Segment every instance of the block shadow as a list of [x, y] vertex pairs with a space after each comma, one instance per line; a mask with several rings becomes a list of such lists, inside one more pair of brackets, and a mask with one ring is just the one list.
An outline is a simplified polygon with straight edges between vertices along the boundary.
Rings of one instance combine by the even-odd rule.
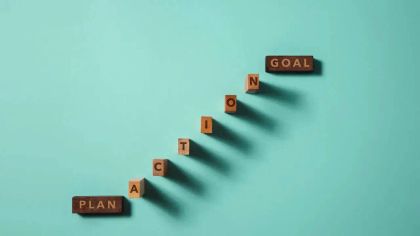
[[123, 212], [120, 214], [112, 213], [114, 214], [79, 214], [81, 217], [86, 218], [111, 218], [115, 217], [118, 218], [131, 217], [132, 215], [132, 207], [131, 203], [127, 198], [123, 197]]
[[272, 84], [261, 81], [260, 82], [260, 90], [258, 95], [263, 98], [277, 102], [281, 102], [281, 103], [296, 107], [301, 105], [302, 103], [301, 95], [295, 91], [289, 89], [278, 87]]
[[232, 117], [245, 121], [265, 130], [266, 131], [270, 132], [274, 132], [278, 127], [278, 123], [274, 119], [269, 116], [250, 106], [246, 104], [241, 101], [237, 100], [237, 111], [236, 113], [232, 113]]
[[248, 153], [251, 149], [251, 145], [250, 141], [218, 121], [214, 119], [213, 120], [213, 133], [208, 136], [218, 140], [235, 148], [243, 153]]
[[202, 195], [205, 193], [205, 189], [203, 184], [193, 176], [189, 174], [184, 170], [173, 162], [169, 160], [168, 161], [168, 172], [165, 178], [172, 182], [173, 182], [179, 185], [189, 191], [197, 195]]
[[197, 143], [192, 140], [190, 140], [190, 153], [189, 157], [192, 159], [197, 161], [212, 168], [216, 171], [226, 176], [229, 175], [230, 171], [231, 171], [231, 167], [228, 162], [227, 162], [217, 154], [214, 152]]
[[323, 74], [323, 64], [321, 60], [317, 59], [314, 58], [314, 72], [311, 74], [314, 74], [320, 76]]
[[285, 75], [298, 76], [318, 76], [322, 76], [324, 68], [323, 67], [323, 63], [321, 60], [314, 58], [314, 71], [312, 72], [304, 72], [306, 71], [300, 72], [266, 72], [272, 74], [279, 76]]
[[169, 215], [173, 217], [180, 217], [182, 214], [181, 208], [179, 204], [173, 200], [165, 193], [154, 184], [149, 181], [146, 179], [145, 193], [143, 197], [145, 200], [151, 203]]

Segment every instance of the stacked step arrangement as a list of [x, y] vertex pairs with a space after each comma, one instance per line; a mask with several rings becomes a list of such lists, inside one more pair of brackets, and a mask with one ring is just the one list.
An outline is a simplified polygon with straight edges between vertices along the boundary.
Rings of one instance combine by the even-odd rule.
[[[72, 212], [80, 214], [124, 214], [124, 196], [74, 196], [72, 199]], [[314, 71], [314, 61], [313, 56], [266, 56], [266, 73], [309, 73]], [[142, 198], [146, 192], [146, 178], [132, 179], [128, 181], [128, 198]], [[169, 159], [153, 159], [152, 164], [152, 168], [153, 176], [167, 176], [169, 169]], [[247, 74], [245, 81], [245, 93], [257, 93], [260, 89], [260, 79], [259, 74]], [[224, 104], [224, 111], [227, 113], [236, 113], [238, 109], [237, 95], [225, 95]], [[211, 116], [201, 116], [201, 121], [200, 132], [209, 135], [213, 134], [213, 120]], [[178, 138], [178, 154], [188, 156], [192, 152], [189, 138]]]

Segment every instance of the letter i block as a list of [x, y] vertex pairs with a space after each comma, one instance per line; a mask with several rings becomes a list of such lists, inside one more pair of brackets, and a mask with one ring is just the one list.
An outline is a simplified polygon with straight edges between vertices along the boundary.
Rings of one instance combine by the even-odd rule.
[[143, 178], [141, 179], [133, 179], [129, 181], [128, 192], [128, 197], [131, 198], [140, 198], [144, 195], [145, 191], [145, 179]]
[[165, 176], [167, 174], [168, 168], [168, 163], [167, 159], [154, 159], [153, 162], [153, 176]]
[[212, 127], [213, 127], [212, 124], [212, 117], [208, 116], [202, 116], [201, 119], [201, 133], [207, 134], [211, 134], [213, 130]]
[[254, 93], [258, 92], [259, 88], [259, 74], [248, 74], [246, 79], [245, 82], [245, 91], [248, 93]]
[[237, 102], [236, 95], [225, 95], [225, 112], [230, 113], [235, 113], [237, 110]]
[[183, 155], [189, 155], [190, 153], [190, 140], [185, 138], [179, 138], [178, 141], [178, 154]]

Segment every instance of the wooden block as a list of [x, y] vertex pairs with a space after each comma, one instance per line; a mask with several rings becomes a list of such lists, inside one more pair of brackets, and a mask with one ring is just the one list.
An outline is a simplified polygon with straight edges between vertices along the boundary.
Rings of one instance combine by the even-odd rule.
[[202, 116], [201, 119], [201, 133], [210, 134], [211, 134], [213, 129], [211, 128], [213, 127], [212, 125], [213, 121], [212, 123], [212, 117], [210, 116]]
[[143, 178], [141, 179], [133, 179], [129, 181], [128, 192], [128, 197], [131, 198], [140, 198], [144, 195], [145, 191], [145, 179]]
[[190, 140], [185, 138], [179, 138], [178, 141], [178, 154], [183, 155], [189, 155], [190, 153]]
[[225, 112], [230, 113], [235, 113], [237, 109], [237, 104], [236, 95], [225, 95]]
[[167, 159], [154, 159], [153, 162], [153, 176], [165, 176], [167, 174], [168, 168], [168, 163]]
[[80, 214], [123, 214], [123, 196], [74, 196], [72, 199], [72, 212]]
[[254, 93], [258, 91], [259, 89], [259, 84], [260, 86], [259, 79], [259, 74], [248, 74], [246, 79], [245, 82], [245, 91], [248, 93]]
[[313, 72], [314, 70], [313, 56], [266, 56], [266, 72], [278, 73], [281, 72]]

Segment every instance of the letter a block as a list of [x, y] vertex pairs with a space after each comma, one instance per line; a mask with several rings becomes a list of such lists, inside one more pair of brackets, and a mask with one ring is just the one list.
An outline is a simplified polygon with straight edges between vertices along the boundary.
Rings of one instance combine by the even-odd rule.
[[208, 116], [202, 116], [201, 119], [201, 133], [207, 134], [211, 134], [213, 129], [211, 128], [213, 127], [212, 125], [213, 121], [212, 123], [212, 117]]
[[153, 176], [165, 176], [167, 173], [168, 167], [168, 163], [167, 159], [154, 159], [153, 162]]
[[140, 198], [144, 195], [145, 191], [145, 179], [143, 178], [141, 179], [133, 179], [129, 181], [128, 192], [128, 197], [131, 198]]
[[236, 95], [225, 95], [225, 112], [230, 113], [235, 113], [237, 109], [237, 102]]
[[189, 155], [190, 153], [190, 140], [185, 138], [179, 138], [178, 141], [178, 154], [183, 155]]
[[254, 93], [258, 92], [259, 88], [259, 74], [248, 74], [246, 79], [245, 82], [245, 91], [248, 93]]

